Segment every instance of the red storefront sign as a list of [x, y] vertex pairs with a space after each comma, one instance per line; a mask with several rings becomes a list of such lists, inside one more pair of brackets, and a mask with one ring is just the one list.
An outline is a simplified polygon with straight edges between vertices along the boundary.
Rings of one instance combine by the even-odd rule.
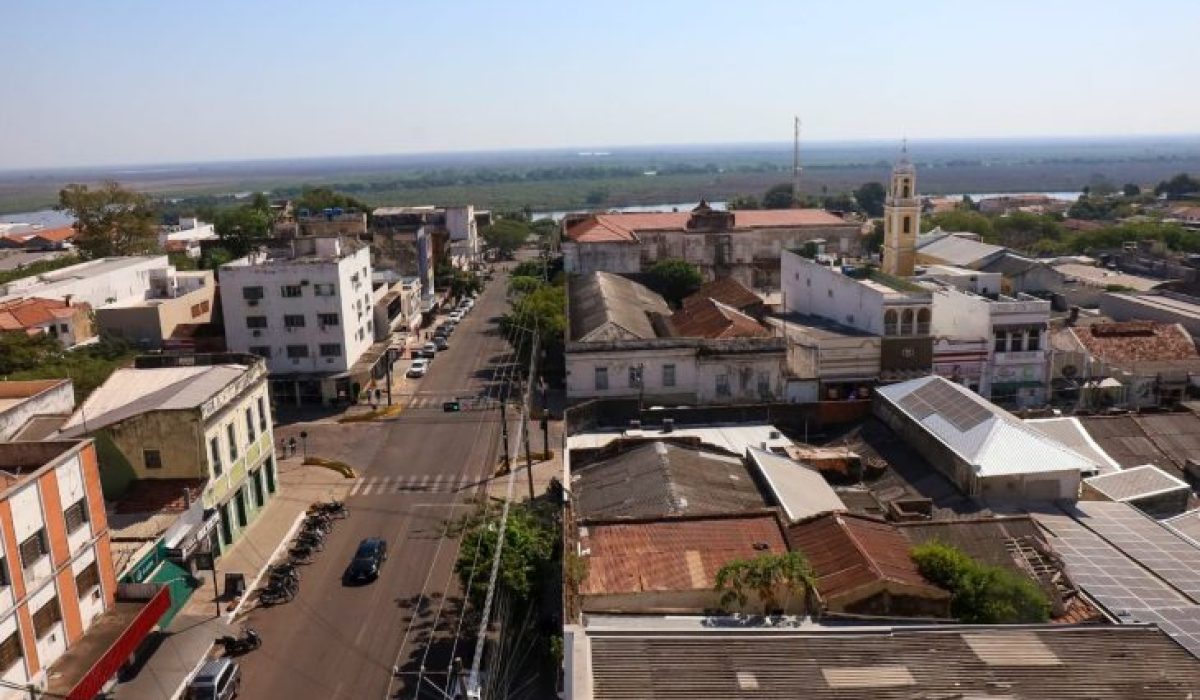
[[109, 679], [115, 674], [151, 631], [171, 605], [169, 589], [163, 585], [130, 623], [124, 631], [66, 696], [68, 700], [90, 700], [99, 694]]

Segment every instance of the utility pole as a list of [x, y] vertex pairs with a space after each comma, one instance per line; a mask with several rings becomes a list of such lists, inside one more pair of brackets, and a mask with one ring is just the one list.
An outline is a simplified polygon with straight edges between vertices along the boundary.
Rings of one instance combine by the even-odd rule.
[[543, 453], [548, 459], [550, 453], [548, 445], [548, 417], [547, 394], [547, 386], [543, 377], [540, 381], [541, 401], [542, 412], [540, 422], [540, 426], [543, 433]]
[[509, 448], [509, 442], [508, 425], [506, 416], [507, 390], [507, 385], [502, 395], [500, 404], [503, 448], [504, 469], [504, 473], [508, 473], [511, 468]]
[[522, 412], [524, 445], [525, 451], [529, 496], [531, 503], [535, 498], [534, 484], [532, 474], [532, 459], [531, 459], [528, 416], [529, 415], [528, 406]]
[[793, 201], [797, 206], [801, 201], [801, 191], [800, 193], [801, 179], [800, 150], [800, 132], [801, 124], [799, 116], [794, 116], [794, 142], [793, 165]]
[[393, 350], [389, 347], [386, 351], [387, 355], [387, 402], [389, 407], [391, 407], [393, 402], [392, 393], [393, 371], [393, 365], [395, 358]]

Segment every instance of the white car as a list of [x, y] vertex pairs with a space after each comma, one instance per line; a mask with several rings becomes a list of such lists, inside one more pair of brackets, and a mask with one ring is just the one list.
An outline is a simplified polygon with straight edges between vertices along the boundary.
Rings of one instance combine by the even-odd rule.
[[414, 361], [409, 367], [406, 373], [406, 376], [412, 378], [420, 378], [425, 376], [429, 367], [429, 363], [427, 359], [422, 358]]
[[459, 311], [455, 311], [450, 313], [448, 317], [450, 321], [457, 323], [462, 320], [463, 314]]

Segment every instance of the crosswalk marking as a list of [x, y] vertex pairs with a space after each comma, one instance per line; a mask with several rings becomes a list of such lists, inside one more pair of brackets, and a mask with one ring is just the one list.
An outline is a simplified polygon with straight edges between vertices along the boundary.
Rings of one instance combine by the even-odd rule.
[[458, 491], [474, 484], [479, 480], [463, 475], [439, 473], [433, 474], [393, 476], [360, 477], [350, 489], [349, 496], [374, 496], [408, 492], [438, 492], [445, 493]]

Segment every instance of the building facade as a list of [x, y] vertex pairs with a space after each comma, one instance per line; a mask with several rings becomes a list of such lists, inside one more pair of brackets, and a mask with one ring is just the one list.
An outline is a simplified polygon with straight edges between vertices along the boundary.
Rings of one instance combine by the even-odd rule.
[[221, 267], [222, 305], [227, 348], [232, 352], [255, 354], [264, 358], [272, 378], [274, 398], [289, 403], [328, 403], [352, 400], [358, 392], [354, 385], [363, 383], [351, 376], [351, 369], [375, 340], [371, 260], [367, 247], [349, 239], [317, 238], [293, 240], [289, 249], [254, 254]]
[[882, 269], [885, 273], [899, 277], [913, 276], [916, 260], [916, 244], [920, 226], [921, 203], [917, 194], [915, 168], [909, 160], [906, 148], [901, 159], [893, 169], [885, 200], [884, 215], [884, 239]]
[[0, 679], [8, 689], [0, 690], [0, 697], [30, 697], [27, 685], [43, 689], [50, 680], [48, 669], [80, 641], [99, 616], [113, 606], [117, 592], [95, 446], [90, 440], [58, 440], [46, 442], [0, 443], [0, 467], [5, 473], [0, 502], [0, 627]]
[[198, 499], [205, 515], [193, 528], [206, 534], [208, 550], [218, 555], [239, 538], [278, 489], [272, 416], [264, 361], [256, 356], [239, 354], [179, 356], [157, 355], [137, 358], [134, 367], [120, 369], [92, 393], [60, 431], [62, 437], [93, 436], [103, 454], [100, 477], [105, 495], [116, 500], [138, 480], [198, 480], [204, 484]]
[[160, 349], [165, 341], [172, 337], [177, 327], [183, 324], [203, 324], [212, 322], [215, 309], [216, 284], [212, 271], [177, 271], [173, 266], [151, 272], [151, 285], [143, 299], [129, 298], [95, 310], [96, 323], [102, 333], [126, 340], [131, 344], [142, 349]]
[[167, 255], [102, 258], [41, 274], [16, 280], [4, 285], [0, 303], [16, 298], [38, 297], [77, 303], [86, 303], [95, 309], [123, 300], [144, 298], [152, 286], [154, 273], [170, 267]]

